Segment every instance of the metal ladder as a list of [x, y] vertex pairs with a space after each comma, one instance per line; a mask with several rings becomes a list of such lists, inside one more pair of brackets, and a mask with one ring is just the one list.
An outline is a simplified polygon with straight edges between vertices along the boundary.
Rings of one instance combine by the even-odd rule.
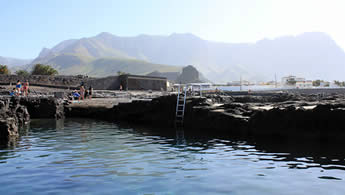
[[176, 124], [180, 123], [181, 124], [183, 123], [184, 117], [185, 107], [187, 92], [187, 90], [184, 91], [184, 93], [183, 93], [183, 89], [182, 87], [182, 92], [181, 94], [180, 88], [181, 86], [178, 87], [178, 92], [176, 108], [176, 116], [175, 120]]

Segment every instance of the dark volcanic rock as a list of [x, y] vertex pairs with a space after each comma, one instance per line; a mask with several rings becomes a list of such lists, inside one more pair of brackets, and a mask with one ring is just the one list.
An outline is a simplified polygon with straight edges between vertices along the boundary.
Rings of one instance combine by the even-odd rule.
[[[344, 96], [330, 96], [281, 94], [272, 94], [274, 95], [230, 97], [216, 95], [205, 98], [187, 98], [185, 110], [185, 115], [183, 124], [186, 131], [203, 132], [219, 132], [226, 135], [247, 136], [270, 138], [292, 138], [333, 140], [337, 139], [341, 140], [345, 140], [345, 100]], [[150, 101], [134, 101], [131, 103], [122, 103], [112, 108], [94, 108], [90, 107], [82, 108], [74, 108], [65, 113], [70, 117], [89, 117], [108, 120], [116, 122], [126, 121], [130, 123], [164, 127], [174, 127], [175, 123], [176, 105], [176, 95], [158, 97]]]
[[134, 101], [130, 103], [121, 103], [113, 108], [95, 107], [91, 106], [87, 107], [80, 107], [66, 108], [66, 117], [84, 117], [100, 119], [112, 121], [117, 122], [128, 122], [138, 124], [145, 124], [155, 126], [173, 127], [174, 126], [176, 107], [176, 95], [170, 96], [163, 96], [156, 98], [151, 101]]
[[60, 119], [64, 117], [64, 104], [63, 100], [58, 99], [51, 97], [36, 97], [24, 98], [24, 97], [20, 99], [20, 104], [26, 106], [28, 111], [30, 114], [31, 118], [53, 118]]
[[43, 97], [13, 97], [11, 98], [6, 98], [0, 99], [0, 139], [6, 140], [14, 136], [18, 136], [18, 126], [22, 125], [29, 122], [30, 118], [54, 118], [59, 119], [64, 117], [64, 101], [53, 98]]
[[266, 111], [258, 111], [250, 118], [250, 126], [251, 134], [262, 137], [263, 136], [297, 137], [300, 138], [335, 139], [339, 138], [344, 139], [345, 137], [345, 110], [336, 108], [331, 105], [319, 105], [312, 109], [297, 109], [296, 106], [291, 106], [284, 108], [277, 108]]
[[92, 106], [88, 107], [72, 107], [74, 108], [69, 107], [65, 107], [65, 115], [66, 117], [77, 118], [92, 118], [97, 119], [108, 120], [110, 121], [114, 119], [113, 117], [113, 113], [111, 109], [103, 107], [95, 107]]
[[14, 136], [18, 136], [18, 124], [15, 118], [7, 118], [5, 119], [0, 119], [0, 141], [8, 140], [9, 138]]
[[122, 103], [112, 109], [112, 116], [114, 121], [124, 121], [136, 123], [141, 124], [149, 124], [155, 126], [163, 126], [170, 127], [174, 125], [175, 116], [176, 108], [176, 96], [161, 96], [163, 97], [156, 98], [151, 101], [134, 101], [131, 103]]
[[20, 105], [18, 100], [19, 99], [15, 98], [7, 99], [9, 98], [5, 98], [0, 100], [0, 140], [7, 140], [11, 137], [18, 136], [18, 126], [22, 125], [30, 121], [30, 116], [25, 106]]

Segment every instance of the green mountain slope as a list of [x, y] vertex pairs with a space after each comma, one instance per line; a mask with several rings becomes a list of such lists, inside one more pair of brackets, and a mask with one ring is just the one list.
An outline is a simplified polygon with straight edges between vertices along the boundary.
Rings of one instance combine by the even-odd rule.
[[128, 73], [133, 74], [144, 75], [154, 71], [171, 72], [177, 72], [181, 71], [181, 67], [164, 65], [149, 63], [144, 61], [138, 60], [127, 59], [107, 58], [100, 58], [95, 60], [94, 60], [87, 65], [88, 70], [90, 70], [86, 73], [89, 75], [98, 76], [108, 76], [109, 74], [113, 75], [117, 73], [119, 71]]
[[144, 75], [154, 71], [169, 72], [181, 72], [181, 67], [176, 66], [172, 66], [150, 63], [145, 61], [139, 60], [130, 59], [122, 58], [112, 58], [108, 57], [98, 58], [91, 57], [78, 54], [70, 54], [64, 53], [55, 56], [51, 56], [48, 58], [37, 60], [36, 59], [36, 63], [48, 64], [52, 66], [58, 70], [60, 74], [69, 75], [76, 75], [80, 74], [98, 77], [117, 75], [118, 71], [124, 72], [132, 74]]

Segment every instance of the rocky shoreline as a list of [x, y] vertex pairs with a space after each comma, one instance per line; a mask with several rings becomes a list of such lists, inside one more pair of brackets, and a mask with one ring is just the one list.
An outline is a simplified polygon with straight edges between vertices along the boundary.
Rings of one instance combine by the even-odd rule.
[[[187, 98], [184, 125], [185, 131], [192, 131], [197, 133], [214, 132], [221, 134], [237, 136], [271, 138], [275, 137], [282, 138], [302, 139], [345, 140], [345, 135], [344, 131], [345, 127], [345, 97], [342, 95], [308, 95], [281, 93], [273, 93], [269, 96], [253, 95], [242, 95], [238, 96], [218, 95], [211, 95], [207, 97], [199, 98]], [[87, 108], [79, 107], [72, 108], [65, 110], [67, 117], [81, 117], [97, 118], [117, 122], [126, 122], [132, 124], [137, 124], [160, 127], [164, 128], [169, 127], [173, 128], [175, 124], [176, 95], [157, 97], [151, 101], [133, 101], [130, 103], [120, 103], [112, 108], [88, 107]]]
[[[336, 140], [345, 140], [345, 96], [341, 94], [331, 94], [323, 95], [317, 94], [307, 95], [292, 93], [281, 93], [275, 92], [268, 95], [258, 94], [233, 95], [225, 94], [214, 94], [203, 97], [187, 97], [184, 123], [184, 130], [197, 133], [217, 132], [222, 135], [265, 138], [300, 139], [311, 139], [331, 141]], [[150, 96], [137, 98], [97, 99], [71, 103], [65, 100], [48, 97], [22, 97], [0, 98], [0, 139], [18, 136], [18, 127], [29, 122], [31, 118], [71, 118], [75, 117], [82, 118], [92, 118], [106, 120], [118, 123], [125, 122], [131, 124], [170, 128], [175, 128], [176, 95], [164, 95], [157, 97], [149, 98]]]

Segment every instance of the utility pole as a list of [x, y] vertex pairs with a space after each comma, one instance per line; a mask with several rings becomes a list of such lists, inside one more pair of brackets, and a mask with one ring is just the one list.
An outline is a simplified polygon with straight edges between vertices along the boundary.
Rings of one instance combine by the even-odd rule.
[[242, 78], [240, 74], [240, 91], [242, 91]]
[[277, 81], [276, 72], [275, 75], [275, 88], [277, 88]]

